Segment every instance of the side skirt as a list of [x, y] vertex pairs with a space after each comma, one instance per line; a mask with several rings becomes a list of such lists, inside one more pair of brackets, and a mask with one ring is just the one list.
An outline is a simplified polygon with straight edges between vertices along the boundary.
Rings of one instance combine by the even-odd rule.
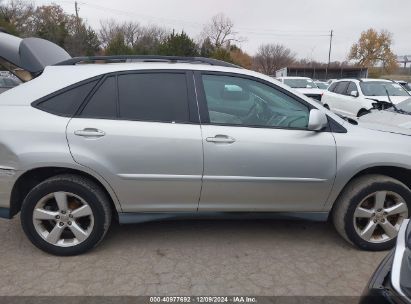
[[155, 221], [180, 220], [208, 220], [215, 219], [236, 220], [259, 219], [272, 219], [305, 220], [322, 222], [327, 220], [330, 212], [195, 212], [155, 213], [143, 212], [141, 213], [120, 213], [118, 214], [120, 224], [131, 224]]

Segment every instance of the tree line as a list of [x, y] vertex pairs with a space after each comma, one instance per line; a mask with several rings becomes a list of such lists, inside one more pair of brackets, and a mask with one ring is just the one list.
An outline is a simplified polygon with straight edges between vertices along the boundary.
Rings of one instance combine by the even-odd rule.
[[[275, 43], [264, 44], [259, 47], [257, 52], [253, 57], [238, 46], [246, 39], [239, 36], [231, 19], [223, 14], [216, 15], [205, 25], [199, 38], [195, 39], [191, 37], [184, 31], [178, 32], [166, 27], [155, 25], [143, 25], [134, 21], [121, 22], [110, 20], [100, 21], [100, 28], [96, 30], [89, 26], [83, 18], [67, 13], [57, 4], [38, 6], [26, 0], [0, 0], [0, 28], [11, 34], [23, 37], [37, 37], [49, 40], [61, 46], [72, 56], [113, 55], [158, 55], [181, 56], [199, 56], [223, 60], [273, 76], [277, 70], [287, 66], [320, 66], [324, 64], [304, 59], [297, 60], [297, 55], [284, 45]], [[353, 60], [359, 65], [366, 67], [374, 65], [380, 61], [387, 71], [396, 68], [395, 55], [391, 52], [392, 35], [386, 31], [378, 32], [372, 29], [362, 33], [358, 43], [353, 45], [347, 59]], [[333, 62], [332, 66], [348, 65], [348, 62]]]

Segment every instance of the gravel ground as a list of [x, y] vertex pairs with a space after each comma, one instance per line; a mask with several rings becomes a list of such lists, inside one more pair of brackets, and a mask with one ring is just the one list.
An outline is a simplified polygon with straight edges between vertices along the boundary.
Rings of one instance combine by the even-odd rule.
[[186, 221], [162, 222], [125, 226], [113, 225], [105, 240], [94, 250], [84, 255], [75, 257], [55, 257], [39, 251], [24, 237], [18, 217], [12, 221], [0, 220], [0, 295], [261, 295], [352, 296], [360, 295], [369, 278], [386, 253], [363, 252], [352, 247], [338, 236], [331, 224], [293, 221]]

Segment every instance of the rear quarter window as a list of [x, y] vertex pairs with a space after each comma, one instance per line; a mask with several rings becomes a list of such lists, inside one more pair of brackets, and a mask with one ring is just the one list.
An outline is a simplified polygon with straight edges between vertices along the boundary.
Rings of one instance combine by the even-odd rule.
[[59, 92], [54, 93], [31, 104], [36, 108], [49, 113], [61, 116], [72, 117], [76, 112], [87, 96], [95, 86], [98, 80], [94, 80], [83, 84], [77, 85]]
[[328, 91], [333, 92], [334, 92], [335, 88], [336, 87], [338, 83], [334, 82], [335, 83], [332, 83], [328, 89]]

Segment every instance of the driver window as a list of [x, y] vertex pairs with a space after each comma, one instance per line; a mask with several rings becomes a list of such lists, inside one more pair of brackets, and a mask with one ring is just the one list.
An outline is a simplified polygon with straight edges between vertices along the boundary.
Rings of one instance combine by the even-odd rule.
[[309, 116], [309, 111], [308, 107], [289, 96], [269, 86], [256, 81], [237, 77], [213, 75], [203, 75], [202, 78], [210, 121], [213, 124], [267, 127], [277, 127], [303, 129], [307, 128]]

